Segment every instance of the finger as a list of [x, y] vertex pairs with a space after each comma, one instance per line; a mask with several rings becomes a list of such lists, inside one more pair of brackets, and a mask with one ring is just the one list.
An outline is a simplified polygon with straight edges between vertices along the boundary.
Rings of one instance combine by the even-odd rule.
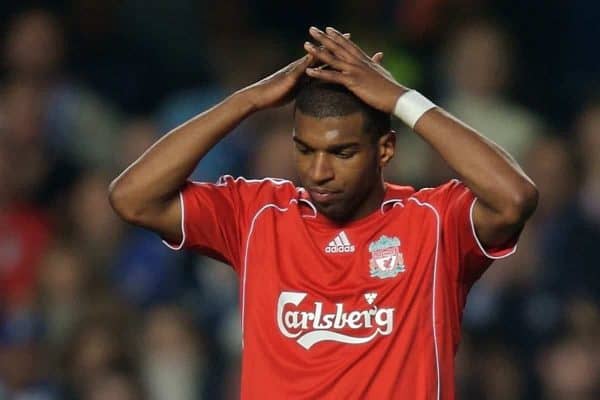
[[299, 69], [304, 69], [307, 67], [314, 65], [316, 61], [315, 57], [311, 54], [307, 54], [302, 62], [300, 66], [301, 68]]
[[332, 27], [326, 27], [325, 31], [326, 31], [327, 35], [333, 39], [337, 43], [341, 46], [345, 48], [345, 49], [356, 57], [360, 59], [367, 59], [369, 58], [363, 50], [357, 45], [348, 38], [344, 37], [339, 31]]
[[[312, 55], [311, 56], [313, 60], [310, 66], [312, 66], [316, 65], [317, 61]], [[351, 34], [349, 33], [343, 33], [344, 37], [349, 38], [351, 37]], [[318, 67], [321, 68], [327, 67], [330, 65], [326, 64], [322, 64]], [[319, 47], [323, 48], [323, 46], [321, 46]]]
[[307, 68], [306, 73], [310, 76], [314, 78], [320, 79], [324, 81], [335, 83], [343, 85], [347, 85], [348, 76], [338, 71], [321, 69], [315, 68]]
[[310, 54], [306, 54], [305, 56], [298, 60], [298, 65], [302, 66], [305, 65], [310, 65], [314, 60], [314, 56], [313, 56]]
[[[339, 45], [331, 36], [326, 34], [317, 28], [313, 26], [309, 28], [310, 35], [316, 40], [324, 47], [331, 52], [337, 57], [348, 62], [352, 62], [354, 58], [353, 54], [348, 52], [345, 48]], [[347, 36], [341, 35], [345, 38]]]
[[304, 73], [305, 69], [313, 64], [314, 64], [315, 59], [312, 54], [308, 54], [303, 57], [290, 64], [286, 72], [288, 75], [298, 76]]
[[349, 71], [350, 64], [344, 61], [337, 57], [328, 50], [322, 47], [318, 47], [313, 44], [309, 42], [305, 42], [304, 47], [308, 53], [312, 55], [316, 58], [324, 63], [329, 65], [334, 68], [340, 71]]
[[[306, 47], [304, 47], [308, 54], [312, 57], [312, 62], [306, 67], [311, 67], [324, 68], [329, 67], [329, 64], [328, 64], [322, 60], [322, 58], [327, 56], [327, 52], [331, 57], [334, 57], [329, 51], [322, 46], [316, 46], [316, 45], [309, 42], [306, 42], [304, 46]], [[323, 57], [319, 58], [312, 54], [307, 50], [307, 46], [311, 45], [315, 47], [316, 47], [316, 51], [324, 53]]]
[[372, 56], [371, 60], [377, 64], [381, 64], [381, 61], [382, 63], [384, 57], [384, 53], [382, 52], [378, 52]]

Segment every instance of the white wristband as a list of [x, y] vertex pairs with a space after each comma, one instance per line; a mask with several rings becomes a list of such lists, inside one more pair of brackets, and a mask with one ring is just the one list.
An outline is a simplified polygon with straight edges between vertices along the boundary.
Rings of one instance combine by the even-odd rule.
[[433, 108], [437, 106], [436, 105], [420, 93], [414, 90], [410, 90], [399, 97], [396, 102], [393, 114], [405, 123], [412, 128], [414, 128], [415, 124], [424, 113]]

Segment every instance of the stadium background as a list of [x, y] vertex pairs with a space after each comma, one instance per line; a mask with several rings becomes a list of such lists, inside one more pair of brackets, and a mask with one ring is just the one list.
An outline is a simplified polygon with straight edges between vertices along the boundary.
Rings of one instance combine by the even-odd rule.
[[[163, 133], [237, 89], [258, 79], [302, 55], [308, 26], [337, 26], [370, 52], [385, 51], [384, 63], [402, 83], [417, 88], [511, 151], [538, 185], [542, 197], [536, 214], [524, 230], [517, 255], [495, 264], [472, 291], [464, 317], [464, 337], [457, 361], [460, 399], [546, 399], [591, 400], [600, 398], [600, 265], [596, 246], [600, 243], [600, 68], [598, 49], [600, 2], [528, 0], [517, 2], [462, 0], [398, 1], [264, 1], [130, 0], [28, 1], [5, 0], [0, 3], [0, 399], [152, 400], [236, 399], [240, 349], [236, 280], [230, 268], [189, 253], [169, 251], [154, 234], [120, 223], [107, 204], [107, 186], [112, 179]], [[254, 115], [208, 155], [193, 178], [212, 181], [220, 174], [293, 177], [290, 107]], [[435, 186], [453, 175], [416, 137], [400, 126], [397, 161], [387, 171], [388, 179], [416, 186]]]

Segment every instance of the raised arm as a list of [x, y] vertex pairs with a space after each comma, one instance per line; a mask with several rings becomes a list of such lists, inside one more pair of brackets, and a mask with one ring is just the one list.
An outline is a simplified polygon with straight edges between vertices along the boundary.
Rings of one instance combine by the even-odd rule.
[[[504, 244], [522, 229], [525, 222], [537, 206], [538, 193], [536, 187], [509, 154], [477, 132], [438, 107], [434, 107], [422, 115], [416, 122], [414, 130], [435, 149], [456, 172], [478, 198], [473, 213], [474, 224], [479, 238], [485, 246], [494, 247]], [[324, 32], [312, 27], [309, 32], [323, 47], [317, 47], [307, 42], [304, 47], [310, 54], [331, 66], [332, 70], [307, 69], [307, 74], [316, 78], [344, 85], [356, 95], [371, 106], [385, 112], [393, 114], [398, 98], [409, 90], [398, 83], [381, 65], [372, 61], [356, 44], [340, 35], [335, 29], [329, 28]]]
[[109, 199], [113, 208], [120, 217], [129, 222], [155, 231], [168, 241], [177, 242], [181, 241], [181, 212], [178, 192], [203, 156], [217, 143], [245, 118], [255, 111], [285, 103], [307, 67], [312, 63], [313, 57], [307, 55], [260, 81], [233, 94], [217, 105], [193, 118], [171, 131], [155, 143], [110, 183], [109, 190]]

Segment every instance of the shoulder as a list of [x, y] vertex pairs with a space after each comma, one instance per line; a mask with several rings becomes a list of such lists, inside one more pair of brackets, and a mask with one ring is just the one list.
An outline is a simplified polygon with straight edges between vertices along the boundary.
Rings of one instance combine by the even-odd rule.
[[431, 207], [439, 213], [446, 215], [449, 213], [452, 214], [456, 211], [463, 210], [467, 210], [474, 204], [475, 194], [461, 181], [457, 179], [453, 179], [438, 186], [429, 188], [422, 188], [410, 197], [413, 202], [423, 206]]
[[418, 189], [418, 190], [411, 186], [404, 186], [385, 182], [387, 188], [385, 201], [399, 200], [404, 202], [409, 201], [414, 201], [434, 203], [444, 202], [456, 195], [460, 195], [462, 193], [470, 192], [467, 186], [461, 181], [457, 179], [452, 179], [438, 186], [432, 187], [425, 187]]
[[298, 190], [293, 182], [284, 179], [267, 177], [259, 179], [250, 179], [240, 176], [235, 178], [230, 175], [225, 175], [220, 177], [214, 185], [221, 188], [227, 188], [236, 194], [240, 201], [247, 203], [274, 202], [288, 202], [297, 196]]
[[386, 181], [386, 198], [397, 197], [395, 198], [404, 199], [414, 194], [416, 191], [414, 187], [390, 183]]
[[433, 202], [442, 202], [447, 200], [455, 195], [470, 191], [470, 189], [461, 181], [457, 179], [452, 179], [444, 183], [434, 187], [424, 187], [415, 192], [412, 197], [422, 201]]

